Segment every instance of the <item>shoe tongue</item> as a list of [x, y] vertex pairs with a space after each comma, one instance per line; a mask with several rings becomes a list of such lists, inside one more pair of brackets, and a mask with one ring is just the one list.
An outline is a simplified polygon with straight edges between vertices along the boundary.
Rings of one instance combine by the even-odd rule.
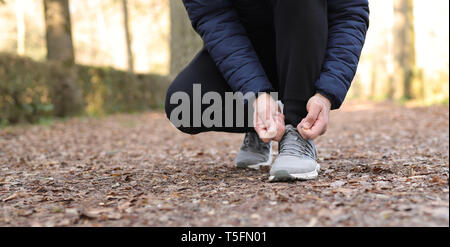
[[306, 156], [315, 159], [315, 152], [313, 146], [307, 141], [303, 139], [297, 130], [297, 129], [290, 125], [286, 125], [286, 133], [281, 143], [280, 144], [280, 154], [284, 154], [302, 157]]
[[285, 142], [290, 142], [294, 141], [298, 142], [302, 141], [299, 139], [301, 139], [300, 135], [296, 129], [292, 127], [288, 126], [286, 128], [286, 134], [284, 138], [285, 140]]
[[300, 137], [300, 133], [299, 135], [298, 130], [291, 125], [287, 125], [286, 128], [286, 136], [296, 137]]

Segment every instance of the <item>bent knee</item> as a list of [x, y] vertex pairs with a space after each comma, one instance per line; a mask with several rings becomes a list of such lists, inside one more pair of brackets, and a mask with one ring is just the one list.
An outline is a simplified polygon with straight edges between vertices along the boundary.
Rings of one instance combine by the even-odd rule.
[[[203, 132], [201, 128], [197, 128], [191, 127], [191, 120], [192, 116], [190, 112], [191, 105], [190, 104], [191, 98], [188, 90], [184, 90], [183, 87], [180, 87], [180, 81], [176, 79], [169, 87], [166, 94], [165, 103], [165, 111], [167, 119], [172, 123], [172, 125], [180, 131], [186, 134], [195, 135]], [[183, 113], [183, 111], [187, 111], [187, 113]], [[188, 118], [183, 120], [183, 117]]]
[[165, 102], [164, 106], [166, 115], [169, 120], [171, 115], [171, 114], [174, 109], [176, 106], [171, 104], [170, 101], [171, 98], [173, 94], [173, 90], [172, 92], [171, 87], [170, 85], [166, 93]]
[[[167, 90], [165, 100], [165, 111], [167, 118], [171, 119], [170, 118], [172, 112], [179, 104], [179, 103], [174, 101], [179, 101], [175, 97], [177, 93], [183, 93], [187, 90], [185, 90], [182, 82], [181, 82], [179, 77], [177, 77], [170, 85]], [[171, 103], [174, 102], [176, 103]]]

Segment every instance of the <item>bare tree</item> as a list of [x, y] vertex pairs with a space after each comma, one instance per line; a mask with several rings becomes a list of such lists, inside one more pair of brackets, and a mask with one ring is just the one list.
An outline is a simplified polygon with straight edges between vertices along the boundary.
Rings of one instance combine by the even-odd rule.
[[72, 38], [72, 32], [69, 5], [69, 0], [44, 0], [44, 6], [46, 26], [47, 56], [48, 60], [53, 61], [60, 65], [62, 71], [52, 71], [55, 73], [53, 85], [53, 98], [56, 115], [61, 117], [75, 115], [79, 114], [82, 110], [83, 105], [82, 94], [77, 82], [77, 72], [75, 64], [74, 50]]
[[130, 27], [129, 15], [128, 6], [128, 1], [126, 0], [122, 0], [123, 21], [125, 33], [126, 47], [127, 49], [128, 67], [129, 72], [132, 73], [134, 72], [134, 58], [132, 50], [132, 41]]
[[394, 83], [396, 90], [395, 96], [401, 96], [406, 99], [410, 99], [413, 98], [413, 94], [412, 90], [416, 67], [415, 37], [414, 20], [414, 0], [394, 0], [395, 15], [394, 36], [394, 47], [393, 47], [395, 68]]
[[47, 52], [47, 58], [50, 60], [62, 62], [66, 65], [74, 64], [75, 60], [74, 55], [74, 49], [73, 45], [71, 24], [69, 6], [68, 0], [44, 0], [44, 4], [46, 24]]
[[17, 27], [17, 53], [22, 56], [25, 55], [25, 40], [26, 29], [25, 20], [25, 14], [24, 12], [25, 4], [23, 0], [16, 0], [15, 3], [15, 8]]
[[202, 45], [202, 41], [200, 37], [193, 29], [190, 22], [186, 11], [181, 0], [170, 0], [170, 18], [171, 26], [170, 49], [171, 54], [170, 63], [170, 74], [173, 76], [179, 73], [190, 61], [195, 54], [201, 49]]

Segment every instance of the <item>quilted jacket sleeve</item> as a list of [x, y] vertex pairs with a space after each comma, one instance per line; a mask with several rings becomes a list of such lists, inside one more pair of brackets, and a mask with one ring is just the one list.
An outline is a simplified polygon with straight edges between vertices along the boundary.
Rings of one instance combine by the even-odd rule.
[[343, 102], [356, 72], [369, 24], [369, 5], [368, 0], [328, 0], [329, 35], [328, 36], [328, 46], [324, 63], [321, 74], [315, 85], [318, 92], [330, 99], [333, 109], [339, 108]]
[[182, 0], [185, 6], [193, 26], [196, 31], [202, 38], [206, 48], [224, 77], [234, 92], [240, 91], [244, 94], [251, 92], [257, 93], [265, 91], [270, 91], [272, 87], [253, 47], [246, 33], [246, 30], [240, 22], [237, 14], [232, 5], [231, 0]]

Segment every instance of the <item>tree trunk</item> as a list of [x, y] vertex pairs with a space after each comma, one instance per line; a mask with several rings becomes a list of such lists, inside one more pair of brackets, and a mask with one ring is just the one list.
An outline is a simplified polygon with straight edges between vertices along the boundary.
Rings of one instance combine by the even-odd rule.
[[72, 38], [72, 34], [69, 4], [69, 0], [44, 0], [44, 6], [46, 26], [47, 59], [58, 64], [57, 68], [62, 71], [54, 71], [55, 75], [52, 87], [52, 96], [54, 105], [55, 115], [61, 117], [71, 116], [76, 115], [82, 112], [83, 104], [83, 100], [81, 91], [77, 83], [77, 72], [75, 64], [74, 50]]
[[127, 49], [128, 67], [129, 72], [132, 73], [134, 72], [134, 58], [132, 50], [132, 40], [131, 35], [129, 18], [128, 5], [128, 1], [126, 0], [122, 0], [123, 18], [125, 34], [126, 46]]
[[416, 67], [415, 37], [414, 22], [414, 17], [413, 12], [414, 8], [413, 4], [414, 0], [395, 0], [394, 6], [395, 10], [394, 41], [394, 57], [395, 69], [394, 82], [396, 86], [395, 94], [396, 98], [400, 97], [406, 99], [413, 99], [413, 84], [415, 75]]
[[171, 53], [170, 64], [170, 73], [173, 77], [180, 72], [192, 59], [202, 46], [202, 41], [199, 35], [194, 31], [192, 27], [186, 11], [181, 0], [170, 0], [170, 16], [171, 26], [170, 49]]
[[25, 36], [26, 32], [25, 17], [24, 12], [25, 4], [23, 0], [16, 0], [15, 4], [15, 8], [17, 25], [17, 51], [18, 55], [22, 56], [25, 55]]
[[46, 35], [47, 41], [47, 56], [48, 60], [57, 61], [61, 62], [65, 65], [71, 66], [75, 63], [74, 56], [74, 51], [72, 38], [71, 25], [69, 6], [68, 0], [44, 0], [45, 15], [46, 21], [46, 27], [47, 31]]

